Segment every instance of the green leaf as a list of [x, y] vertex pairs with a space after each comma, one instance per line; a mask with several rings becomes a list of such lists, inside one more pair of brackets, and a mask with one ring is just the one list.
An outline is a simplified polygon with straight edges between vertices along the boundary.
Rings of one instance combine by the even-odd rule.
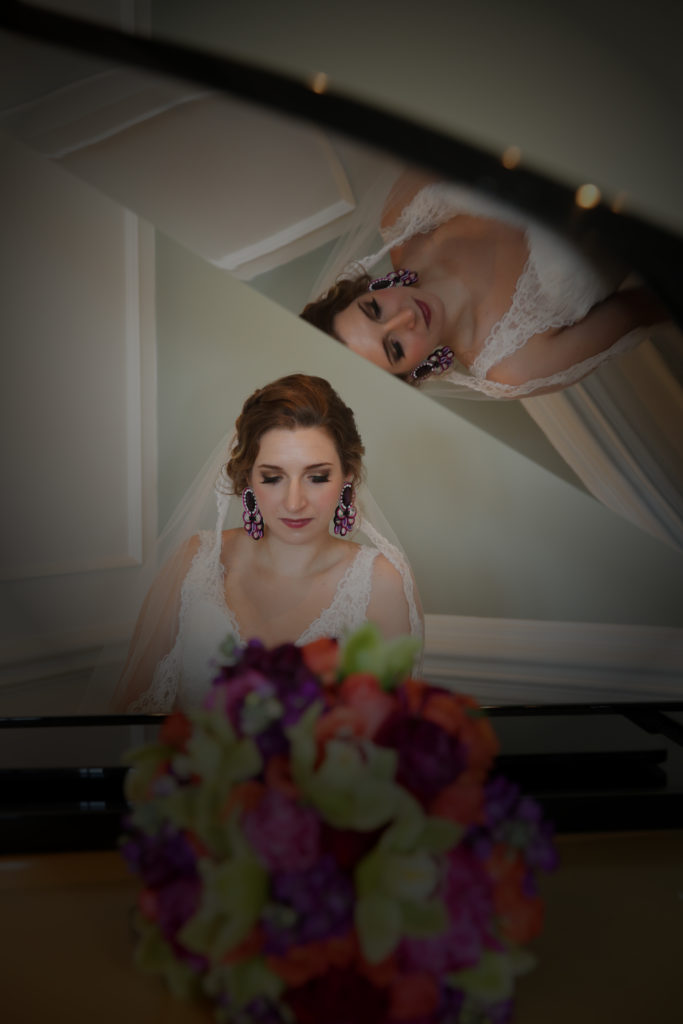
[[416, 938], [426, 938], [442, 934], [447, 930], [449, 919], [447, 911], [441, 900], [431, 900], [423, 902], [406, 902], [402, 904], [403, 925], [405, 933]]
[[485, 950], [475, 966], [452, 973], [447, 976], [448, 983], [455, 987], [461, 989], [489, 1002], [496, 1002], [509, 999], [513, 995], [514, 987], [515, 966], [510, 954]]
[[247, 937], [257, 921], [267, 896], [268, 878], [267, 872], [254, 857], [237, 857], [218, 865], [204, 858], [198, 862], [203, 884], [201, 905], [194, 916], [184, 925], [179, 934], [179, 940], [190, 949], [216, 960], [235, 947]]
[[135, 962], [141, 970], [150, 973], [162, 974], [166, 982], [174, 996], [187, 998], [197, 991], [197, 978], [188, 965], [178, 959], [169, 945], [162, 936], [157, 926], [138, 915], [136, 925], [139, 937], [135, 952]]
[[238, 642], [232, 633], [228, 633], [224, 640], [219, 647], [219, 652], [222, 656], [224, 662], [228, 665], [233, 665], [238, 661], [242, 651]]
[[342, 679], [351, 674], [358, 673], [367, 673], [375, 676], [384, 689], [392, 689], [411, 674], [415, 657], [421, 646], [420, 639], [410, 636], [398, 637], [388, 641], [384, 640], [378, 627], [371, 623], [366, 623], [347, 638], [342, 649], [340, 660], [340, 675]]
[[355, 912], [355, 922], [363, 954], [370, 963], [377, 963], [382, 961], [394, 950], [401, 938], [401, 926], [402, 922], [400, 909], [394, 901], [379, 895], [370, 895], [358, 899]]
[[419, 851], [411, 854], [402, 854], [390, 853], [385, 856], [382, 886], [386, 892], [405, 901], [413, 902], [426, 900], [434, 890], [438, 879], [437, 865], [429, 854]]
[[419, 841], [419, 846], [433, 853], [443, 853], [455, 847], [462, 837], [465, 831], [465, 827], [446, 818], [430, 817], [425, 819], [423, 828]]
[[238, 1007], [242, 1007], [258, 997], [266, 998], [274, 1001], [278, 999], [284, 987], [283, 981], [268, 968], [264, 960], [260, 958], [253, 958], [230, 966], [229, 971], [229, 988], [231, 995]]

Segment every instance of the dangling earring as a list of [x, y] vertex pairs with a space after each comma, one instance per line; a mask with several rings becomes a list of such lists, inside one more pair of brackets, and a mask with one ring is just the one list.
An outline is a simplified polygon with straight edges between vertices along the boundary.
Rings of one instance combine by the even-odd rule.
[[353, 528], [356, 516], [356, 507], [353, 505], [354, 495], [352, 483], [348, 482], [343, 486], [337, 506], [334, 513], [334, 533], [343, 537]]
[[452, 350], [446, 346], [438, 348], [412, 370], [408, 376], [409, 382], [418, 383], [424, 380], [433, 374], [439, 375], [449, 369], [453, 362], [454, 356]]
[[247, 534], [256, 540], [263, 538], [263, 519], [259, 509], [254, 491], [251, 487], [246, 487], [242, 494], [244, 528]]
[[391, 271], [384, 276], [376, 279], [371, 282], [368, 289], [372, 291], [398, 286], [409, 286], [415, 284], [418, 280], [418, 276], [417, 272], [405, 269], [400, 269]]

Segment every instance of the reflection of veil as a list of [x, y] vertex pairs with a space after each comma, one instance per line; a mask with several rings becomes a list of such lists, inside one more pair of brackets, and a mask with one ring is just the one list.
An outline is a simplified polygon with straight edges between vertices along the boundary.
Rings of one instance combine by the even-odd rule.
[[[224, 470], [235, 435], [225, 435], [213, 450], [158, 537], [153, 555], [149, 561], [140, 587], [147, 590], [123, 672], [116, 687], [115, 702], [126, 706], [140, 697], [139, 680], [155, 681], [155, 693], [159, 693], [159, 675], [156, 668], [173, 649], [178, 630], [182, 606], [182, 585], [196, 551], [190, 539], [203, 529], [216, 531], [211, 553], [217, 564], [220, 557], [220, 538], [222, 529], [242, 526], [242, 503], [231, 493], [231, 484]], [[409, 611], [411, 634], [423, 639], [423, 619], [420, 601], [413, 575], [403, 550], [367, 486], [361, 482], [356, 491], [356, 503], [359, 513], [350, 539], [360, 543], [370, 543], [381, 552], [400, 574]], [[93, 694], [92, 683], [88, 704], [96, 697], [100, 705], [104, 697], [104, 692]], [[99, 690], [105, 688], [104, 677], [96, 675], [93, 682]], [[170, 707], [173, 698], [170, 694], [161, 702]], [[143, 700], [133, 710], [147, 711]], [[111, 669], [107, 689], [112, 690]]]
[[[594, 365], [575, 371], [565, 390], [534, 396], [506, 394], [504, 385], [492, 385], [488, 394], [472, 388], [462, 373], [444, 374], [420, 386], [421, 391], [443, 400], [519, 398], [534, 421], [592, 494], [618, 514], [667, 543], [683, 551], [683, 454], [680, 441], [683, 388], [658, 351], [662, 344], [671, 346], [670, 335], [676, 335], [675, 345], [680, 351], [681, 335], [671, 324], [650, 328], [637, 328], [615, 344], [609, 354], [622, 357], [608, 360], [594, 359]], [[392, 268], [379, 228], [383, 208], [390, 195], [396, 201], [397, 166], [393, 161], [359, 200], [348, 229], [337, 243], [311, 288], [310, 302], [341, 278], [372, 270], [378, 276]], [[526, 225], [534, 219], [508, 205], [506, 218]], [[602, 254], [608, 275], [611, 271], [610, 260], [618, 256]], [[499, 200], [484, 196], [483, 202], [497, 204]], [[542, 225], [537, 225], [544, 234], [552, 234]], [[655, 343], [641, 343], [651, 337]]]

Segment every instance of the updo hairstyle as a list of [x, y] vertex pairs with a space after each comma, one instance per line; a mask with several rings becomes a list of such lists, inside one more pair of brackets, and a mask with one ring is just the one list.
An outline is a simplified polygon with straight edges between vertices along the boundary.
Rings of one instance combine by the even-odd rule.
[[246, 400], [236, 423], [237, 438], [225, 470], [232, 483], [235, 493], [241, 493], [249, 484], [249, 477], [257, 457], [262, 437], [272, 429], [293, 429], [299, 427], [320, 427], [326, 431], [334, 443], [346, 478], [356, 485], [361, 482], [364, 447], [356, 426], [354, 414], [325, 379], [302, 374], [292, 374], [279, 379], [257, 390]]
[[341, 340], [334, 330], [333, 323], [336, 316], [343, 311], [356, 299], [368, 291], [372, 278], [364, 273], [357, 277], [340, 279], [322, 296], [306, 305], [301, 313], [300, 317], [339, 341]]

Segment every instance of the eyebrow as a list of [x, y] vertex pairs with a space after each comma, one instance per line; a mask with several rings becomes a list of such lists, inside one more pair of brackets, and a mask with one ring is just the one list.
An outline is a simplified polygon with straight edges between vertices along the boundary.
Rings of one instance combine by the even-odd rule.
[[[333, 467], [331, 462], [315, 463], [305, 467], [304, 468], [303, 472], [307, 472], [318, 469], [328, 469]], [[258, 463], [256, 466], [257, 469], [283, 472], [282, 467], [276, 465], [263, 463]]]

